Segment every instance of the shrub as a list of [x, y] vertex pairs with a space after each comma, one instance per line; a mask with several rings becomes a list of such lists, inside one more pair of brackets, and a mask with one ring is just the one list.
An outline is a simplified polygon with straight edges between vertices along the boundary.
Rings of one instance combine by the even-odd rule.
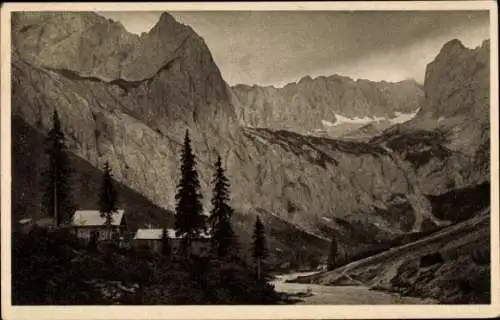
[[438, 252], [430, 254], [424, 256], [420, 258], [420, 266], [422, 267], [426, 267], [438, 264], [440, 264], [444, 263], [444, 261], [440, 253]]
[[490, 250], [489, 246], [484, 246], [486, 247], [479, 247], [472, 250], [471, 255], [472, 260], [475, 264], [480, 266], [489, 265], [490, 263]]
[[455, 299], [455, 303], [476, 303], [487, 304], [491, 303], [490, 296], [491, 286], [491, 282], [490, 273], [488, 269], [487, 272], [482, 272], [475, 274], [470, 277], [466, 279], [459, 279], [457, 285], [459, 292], [459, 296]]

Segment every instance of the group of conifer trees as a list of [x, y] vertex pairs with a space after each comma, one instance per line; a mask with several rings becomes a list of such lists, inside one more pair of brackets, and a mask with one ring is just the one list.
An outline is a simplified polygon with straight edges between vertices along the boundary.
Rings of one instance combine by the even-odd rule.
[[[234, 211], [230, 204], [229, 180], [226, 175], [219, 155], [214, 165], [215, 169], [212, 182], [213, 188], [211, 203], [212, 208], [208, 217], [203, 214], [202, 198], [196, 165], [196, 158], [193, 151], [188, 131], [186, 131], [181, 156], [181, 178], [177, 188], [176, 198], [175, 225], [176, 235], [182, 237], [186, 254], [189, 256], [190, 242], [194, 239], [208, 233], [212, 243], [212, 253], [222, 259], [238, 256], [239, 244], [231, 222]], [[258, 275], [260, 278], [261, 261], [267, 257], [267, 250], [264, 226], [261, 220], [257, 217], [253, 234], [252, 255], [256, 262]]]
[[[234, 211], [229, 204], [230, 197], [229, 182], [222, 165], [221, 156], [217, 157], [213, 179], [212, 210], [207, 218], [203, 213], [202, 197], [198, 174], [196, 170], [196, 158], [193, 151], [188, 131], [186, 130], [181, 157], [181, 178], [177, 186], [175, 216], [175, 225], [176, 235], [182, 238], [184, 253], [189, 256], [193, 239], [208, 234], [211, 240], [212, 253], [221, 259], [237, 257], [239, 249], [239, 243], [232, 226], [231, 219]], [[44, 174], [44, 180], [42, 207], [46, 215], [54, 217], [57, 226], [65, 223], [69, 223], [76, 207], [71, 192], [71, 176], [72, 172], [67, 148], [58, 113], [54, 110], [52, 127], [48, 133], [45, 144], [48, 158], [48, 164]], [[104, 171], [98, 203], [101, 216], [106, 219], [106, 225], [111, 227], [113, 214], [117, 209], [117, 193], [114, 185], [110, 167], [107, 161], [104, 166]], [[261, 219], [257, 216], [253, 233], [252, 255], [255, 260], [259, 279], [261, 272], [261, 261], [267, 257], [267, 250], [264, 226]], [[170, 252], [168, 245], [168, 236], [164, 227], [163, 238], [163, 249], [164, 253]]]

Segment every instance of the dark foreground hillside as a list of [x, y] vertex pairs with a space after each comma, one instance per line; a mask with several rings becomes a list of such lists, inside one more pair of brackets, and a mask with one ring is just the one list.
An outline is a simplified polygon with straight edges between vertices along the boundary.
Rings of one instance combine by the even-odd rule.
[[13, 239], [12, 268], [12, 305], [108, 305], [113, 304], [132, 305], [185, 304], [277, 304], [280, 297], [266, 281], [258, 281], [252, 267], [237, 259], [229, 261], [220, 261], [194, 257], [188, 260], [179, 260], [153, 255], [145, 251], [135, 251], [117, 248], [111, 245], [94, 250], [81, 246], [76, 239], [62, 231], [50, 232], [43, 229], [36, 229], [28, 235], [16, 234]]

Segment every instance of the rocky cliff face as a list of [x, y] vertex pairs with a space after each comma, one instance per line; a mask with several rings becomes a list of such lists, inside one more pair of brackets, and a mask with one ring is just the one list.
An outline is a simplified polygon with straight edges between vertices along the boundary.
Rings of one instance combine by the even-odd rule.
[[173, 125], [180, 122], [185, 123], [200, 122], [216, 113], [222, 118], [234, 116], [229, 101], [229, 91], [205, 43], [191, 28], [176, 22], [169, 14], [165, 13], [151, 31], [140, 36], [128, 33], [121, 24], [104, 18], [93, 13], [25, 13], [13, 15], [13, 43], [16, 59], [54, 75], [59, 75], [66, 79], [105, 85], [109, 95], [120, 108], [152, 126], [171, 131]]
[[379, 137], [372, 139], [372, 143], [385, 144], [403, 156], [413, 166], [420, 185], [426, 193], [439, 194], [454, 188], [461, 188], [466, 186], [479, 184], [490, 179], [489, 163], [490, 145], [489, 93], [490, 89], [489, 41], [484, 41], [482, 45], [475, 49], [467, 49], [456, 39], [445, 44], [435, 60], [427, 66], [425, 82], [425, 101], [416, 117], [405, 123], [391, 128]]
[[[107, 160], [112, 164], [117, 179], [139, 191], [150, 190], [145, 194], [156, 203], [165, 207], [173, 204], [168, 196], [174, 192], [178, 144], [187, 128], [191, 129], [195, 146], [202, 162], [215, 152], [216, 141], [208, 145], [206, 136], [231, 135], [226, 131], [231, 125], [233, 116], [227, 88], [205, 44], [191, 29], [176, 22], [168, 14], [164, 14], [158, 23], [149, 33], [139, 37], [128, 34], [122, 26], [94, 14], [54, 14], [15, 14], [13, 21], [14, 46], [13, 63], [13, 113], [20, 116], [30, 124], [46, 129], [49, 125], [50, 114], [55, 107], [59, 112], [73, 151], [97, 167]], [[119, 52], [126, 52], [131, 56], [118, 63]], [[96, 58], [87, 60], [91, 51], [96, 53]], [[162, 171], [161, 175], [169, 179], [161, 179], [157, 171]], [[130, 47], [122, 43], [132, 43]]]
[[[47, 132], [53, 108], [57, 109], [72, 152], [91, 166], [101, 168], [104, 161], [109, 161], [116, 179], [122, 184], [144, 196], [147, 201], [163, 209], [173, 209], [175, 189], [178, 180], [180, 143], [186, 129], [190, 130], [196, 154], [206, 211], [209, 207], [214, 159], [220, 153], [232, 183], [232, 204], [241, 215], [237, 219], [240, 230], [250, 230], [254, 214], [260, 214], [266, 219], [272, 245], [282, 250], [297, 251], [324, 250], [333, 229], [347, 249], [362, 252], [375, 243], [381, 243], [412, 231], [421, 231], [441, 223], [433, 214], [427, 199], [429, 193], [437, 195], [457, 186], [473, 185], [490, 177], [478, 167], [487, 167], [489, 151], [484, 140], [477, 140], [475, 144], [484, 146], [481, 157], [470, 158], [450, 146], [466, 137], [461, 133], [443, 135], [439, 129], [428, 127], [428, 110], [449, 109], [435, 101], [449, 101], [437, 95], [450, 93], [443, 89], [427, 92], [423, 102], [421, 88], [411, 81], [398, 84], [378, 84], [362, 81], [356, 82], [336, 76], [312, 80], [307, 79], [283, 89], [268, 89], [278, 97], [298, 101], [295, 109], [276, 109], [283, 113], [275, 117], [274, 108], [260, 108], [261, 102], [244, 109], [240, 102], [263, 96], [264, 89], [243, 87], [228, 88], [202, 39], [189, 28], [178, 23], [166, 13], [149, 33], [138, 36], [128, 34], [121, 25], [91, 13], [18, 13], [13, 16], [12, 97], [12, 114], [40, 132]], [[422, 104], [422, 109], [413, 120], [399, 126], [369, 143], [340, 141], [279, 130], [278, 119], [284, 119], [294, 127], [301, 121], [312, 126], [327, 113], [326, 103], [310, 104], [311, 96], [318, 101], [334, 101], [337, 110], [347, 117], [397, 116], [396, 112], [409, 113]], [[461, 57], [448, 61], [446, 49], [428, 69], [428, 78], [438, 86], [447, 82], [436, 80], [450, 73], [440, 65], [451, 64], [462, 70]], [[480, 70], [470, 77], [448, 79], [455, 95], [462, 95], [473, 84], [484, 88], [486, 74]], [[159, 222], [164, 212], [152, 210], [151, 214], [129, 213], [141, 216], [142, 224]], [[40, 153], [32, 155], [33, 174], [37, 175], [45, 158]], [[272, 126], [267, 129], [246, 128], [240, 124], [243, 118], [243, 124]], [[469, 96], [473, 103], [486, 103], [475, 92]], [[14, 150], [14, 164], [23, 157], [23, 149]], [[19, 209], [37, 211], [38, 201], [32, 198], [33, 206]], [[23, 126], [14, 126], [13, 135], [24, 134]], [[467, 60], [467, 65], [474, 64], [479, 48]], [[489, 127], [482, 123], [483, 132], [476, 137], [486, 137]], [[13, 180], [33, 179], [19, 173]], [[250, 121], [247, 116], [255, 111], [259, 116]], [[468, 129], [478, 128], [479, 121]], [[271, 116], [260, 114], [272, 110]], [[20, 188], [29, 184], [19, 182]], [[312, 94], [319, 85], [318, 94]], [[83, 193], [94, 192], [86, 188]]]
[[355, 81], [347, 77], [334, 75], [327, 77], [305, 77], [296, 83], [291, 83], [282, 88], [237, 85], [232, 88], [233, 100], [238, 118], [243, 125], [257, 127], [264, 127], [294, 131], [303, 134], [321, 134], [327, 137], [337, 137], [371, 123], [386, 122], [390, 125], [390, 120], [396, 120], [400, 114], [411, 114], [420, 108], [424, 95], [421, 86], [412, 80], [397, 83], [375, 82], [364, 80]]
[[490, 44], [489, 40], [485, 40], [481, 46], [474, 49], [466, 48], [459, 40], [455, 39], [445, 44], [436, 58], [427, 66], [424, 87], [426, 95], [425, 111], [436, 117], [450, 118], [455, 117], [473, 116], [483, 119], [489, 115], [489, 73]]

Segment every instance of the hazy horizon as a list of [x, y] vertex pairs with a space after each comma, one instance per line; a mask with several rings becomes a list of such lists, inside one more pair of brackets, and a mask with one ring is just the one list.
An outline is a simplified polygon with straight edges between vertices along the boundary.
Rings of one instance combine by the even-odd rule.
[[[444, 12], [430, 11], [415, 12], [403, 11], [391, 12], [339, 11], [175, 11], [169, 13], [178, 21], [189, 26], [204, 39], [226, 82], [233, 86], [239, 84], [282, 87], [288, 83], [296, 82], [307, 75], [312, 78], [337, 74], [355, 79], [395, 82], [411, 79], [423, 84], [426, 65], [433, 60], [444, 44], [453, 39], [459, 39], [466, 47], [475, 48], [490, 36], [489, 11], [448, 11]], [[149, 31], [157, 22], [162, 11], [149, 12], [97, 12], [105, 17], [121, 22], [129, 32], [138, 34]]]

